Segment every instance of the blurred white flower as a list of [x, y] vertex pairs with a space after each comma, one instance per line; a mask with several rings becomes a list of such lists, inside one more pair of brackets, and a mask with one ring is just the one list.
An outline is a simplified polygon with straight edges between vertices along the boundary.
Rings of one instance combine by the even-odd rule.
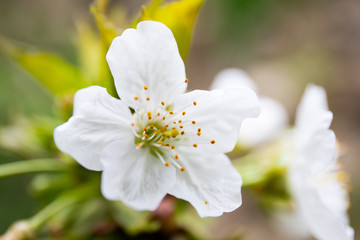
[[354, 238], [354, 231], [349, 225], [346, 212], [349, 204], [348, 195], [346, 188], [344, 173], [340, 169], [336, 147], [336, 137], [332, 130], [329, 130], [332, 119], [332, 114], [328, 109], [325, 90], [321, 87], [310, 85], [307, 88], [298, 109], [294, 135], [295, 147], [295, 155], [290, 167], [289, 173], [290, 183], [297, 206], [297, 211], [304, 224], [312, 235], [318, 239], [325, 240], [349, 240]]
[[69, 121], [55, 129], [54, 136], [56, 144], [62, 151], [71, 155], [82, 165], [91, 170], [102, 171], [102, 192], [105, 197], [112, 200], [120, 200], [129, 206], [139, 210], [154, 210], [167, 193], [188, 201], [195, 207], [200, 216], [218, 216], [225, 212], [232, 211], [241, 205], [241, 178], [224, 153], [232, 150], [236, 142], [241, 122], [244, 118], [257, 116], [259, 112], [259, 104], [255, 93], [248, 89], [237, 89], [185, 92], [188, 81], [185, 75], [184, 65], [177, 48], [176, 42], [170, 30], [163, 24], [151, 21], [145, 21], [138, 24], [137, 29], [126, 29], [121, 36], [115, 38], [107, 54], [107, 60], [114, 78], [116, 89], [121, 100], [110, 97], [103, 87], [93, 86], [78, 91], [75, 96], [73, 116]]
[[[242, 124], [239, 136], [239, 144], [242, 146], [250, 147], [272, 139], [278, 135], [285, 127], [288, 121], [287, 113], [284, 107], [277, 101], [271, 98], [259, 96], [259, 99], [261, 107], [261, 114], [256, 118], [246, 119]], [[245, 72], [239, 69], [234, 68], [230, 68], [224, 70], [217, 74], [210, 88], [211, 89], [225, 89], [244, 88], [249, 88], [256, 92], [257, 92], [257, 86]]]

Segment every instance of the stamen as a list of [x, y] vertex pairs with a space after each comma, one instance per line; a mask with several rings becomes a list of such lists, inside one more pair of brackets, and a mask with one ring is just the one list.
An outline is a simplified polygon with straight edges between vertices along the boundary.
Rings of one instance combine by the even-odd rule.
[[195, 122], [193, 119], [192, 124], [196, 124], [196, 120]]
[[148, 101], [151, 99], [148, 97], [145, 99]]
[[148, 90], [148, 86], [145, 85], [143, 88], [145, 89], [143, 90]]
[[158, 111], [157, 116], [160, 116], [160, 112], [159, 113]]
[[146, 134], [142, 135], [145, 137], [143, 138], [147, 138], [150, 137]]
[[183, 82], [188, 83], [188, 79], [184, 79], [186, 80]]
[[169, 147], [171, 145], [169, 143], [165, 143], [165, 147]]
[[183, 172], [186, 170], [184, 169], [186, 168], [182, 167], [179, 169]]
[[166, 119], [164, 115], [162, 119], [165, 120]]
[[140, 97], [136, 96], [135, 95], [134, 100], [138, 100], [139, 98]]
[[143, 143], [138, 143], [136, 144], [137, 148], [138, 149], [142, 147]]
[[145, 133], [146, 132], [149, 130], [146, 128], [143, 129]]
[[185, 115], [186, 113], [187, 112], [182, 112], [182, 115]]
[[198, 128], [198, 132], [201, 132], [201, 128]]
[[197, 146], [197, 144], [192, 144], [194, 145], [192, 146], [196, 148]]
[[170, 111], [169, 114], [172, 115], [173, 113], [173, 111]]
[[200, 136], [201, 136], [201, 132], [197, 132], [197, 135]]
[[184, 135], [186, 133], [183, 131], [181, 131], [181, 135]]
[[204, 201], [204, 202], [207, 206], [208, 202], [208, 201]]
[[174, 158], [177, 160], [179, 158], [178, 155], [179, 154], [175, 154]]
[[182, 120], [179, 120], [178, 123], [182, 123]]
[[154, 126], [152, 125], [150, 125], [150, 129], [154, 129]]
[[163, 145], [161, 144], [164, 142], [160, 141], [158, 143], [159, 145]]
[[175, 146], [173, 145], [172, 144], [171, 149], [175, 149]]
[[210, 142], [211, 144], [215, 144], [215, 140], [211, 140]]
[[163, 102], [162, 100], [161, 105], [163, 105], [164, 107], [165, 103], [164, 100]]
[[131, 123], [131, 126], [134, 127], [136, 125], [133, 123]]
[[183, 128], [182, 124], [180, 127], [179, 125], [179, 128]]
[[195, 102], [194, 100], [193, 105], [196, 106], [197, 104], [196, 100]]
[[155, 153], [165, 166], [169, 166], [169, 163], [163, 159], [164, 158], [160, 155], [162, 154], [159, 154], [156, 150]]

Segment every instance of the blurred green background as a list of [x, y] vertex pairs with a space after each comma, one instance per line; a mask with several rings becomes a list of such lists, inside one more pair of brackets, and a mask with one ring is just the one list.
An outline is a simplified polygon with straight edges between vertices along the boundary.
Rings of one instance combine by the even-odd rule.
[[[360, 174], [357, 173], [360, 168], [358, 158], [360, 151], [360, 1], [354, 0], [331, 1], [327, 0], [310, 1], [262, 0], [207, 0], [200, 14], [188, 60], [186, 64], [191, 89], [207, 89], [217, 72], [226, 67], [237, 67], [247, 71], [259, 86], [261, 94], [269, 96], [279, 100], [287, 107], [292, 122], [297, 104], [307, 83], [311, 82], [324, 86], [327, 90], [330, 108], [334, 114], [333, 129], [348, 153], [342, 158], [352, 180], [350, 219], [357, 233], [360, 229]], [[56, 52], [73, 64], [77, 64], [75, 45], [76, 22], [80, 20], [94, 23], [89, 11], [90, 1], [80, 0], [76, 1], [66, 0], [59, 1], [37, 0], [0, 1], [0, 34], [4, 37]], [[48, 116], [54, 114], [50, 96], [32, 77], [13, 62], [0, 55], [0, 124], [7, 125], [15, 122], [19, 113], [29, 116]], [[240, 209], [217, 219], [217, 227], [211, 230], [215, 236], [221, 237], [224, 232], [245, 232], [248, 239], [286, 239], [261, 212], [254, 202], [251, 194], [245, 191], [243, 205]], [[0, 179], [0, 233], [4, 232], [12, 221], [31, 216], [36, 209], [27, 185], [32, 175]], [[112, 0], [110, 9], [121, 7], [124, 11], [113, 15], [115, 19], [130, 19], [146, 1], [134, 0]], [[22, 156], [0, 149], [0, 163], [21, 160]]]

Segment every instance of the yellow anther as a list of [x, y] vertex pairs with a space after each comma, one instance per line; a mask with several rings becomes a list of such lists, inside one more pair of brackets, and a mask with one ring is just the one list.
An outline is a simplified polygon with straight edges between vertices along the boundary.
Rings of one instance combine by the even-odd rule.
[[193, 105], [196, 106], [197, 104], [196, 100], [195, 102], [194, 100]]
[[179, 126], [179, 128], [183, 128], [183, 126]]
[[133, 123], [131, 123], [131, 126], [134, 127], [136, 125]]
[[211, 140], [210, 142], [211, 144], [215, 144], [215, 140]]
[[179, 169], [183, 172], [186, 170], [184, 169], [186, 168], [182, 167]]
[[185, 115], [186, 113], [187, 112], [182, 112], [182, 115]]
[[181, 135], [184, 135], [186, 133], [183, 131], [181, 131]]
[[201, 134], [201, 132], [197, 132], [197, 135], [200, 136]]
[[172, 115], [173, 113], [173, 111], [170, 111], [169, 114]]
[[176, 124], [178, 122], [174, 121], [173, 123]]
[[145, 85], [143, 88], [145, 89], [143, 90], [148, 90], [148, 86]]
[[196, 120], [195, 122], [193, 119], [192, 124], [196, 124]]
[[169, 143], [165, 143], [165, 146], [168, 147], [171, 145]]
[[146, 128], [142, 129], [146, 132], [149, 130]]
[[182, 123], [182, 120], [179, 120], [178, 123]]
[[177, 160], [179, 158], [177, 154], [175, 154], [174, 158]]
[[188, 79], [184, 79], [186, 80], [183, 82], [188, 83]]
[[148, 101], [151, 99], [148, 97], [145, 99]]
[[150, 125], [150, 129], [154, 129], [154, 126], [152, 125]]
[[148, 116], [148, 119], [151, 120], [153, 118], [150, 116]]
[[172, 144], [171, 149], [175, 149], [175, 146], [173, 145]]
[[198, 128], [198, 132], [201, 132], [201, 128]]
[[197, 144], [192, 144], [194, 145], [192, 146], [196, 148], [197, 146]]
[[146, 134], [142, 135], [146, 138], [150, 137]]
[[138, 148], [141, 148], [142, 145], [139, 143], [136, 144]]
[[158, 111], [157, 116], [160, 116], [160, 112], [159, 113]]
[[134, 100], [138, 100], [139, 98], [140, 97], [136, 96], [135, 95]]
[[163, 145], [161, 144], [164, 142], [160, 141], [158, 143], [159, 145]]
[[161, 105], [163, 105], [164, 107], [165, 103], [164, 100], [163, 102], [162, 100]]
[[203, 202], [207, 205], [208, 203], [208, 201]]
[[159, 133], [156, 131], [154, 131], [154, 135], [157, 135]]
[[169, 166], [169, 162], [165, 161], [164, 165], [167, 167]]
[[169, 127], [168, 126], [168, 125], [169, 124], [165, 125], [165, 128]]
[[164, 115], [162, 119], [165, 120], [166, 119]]

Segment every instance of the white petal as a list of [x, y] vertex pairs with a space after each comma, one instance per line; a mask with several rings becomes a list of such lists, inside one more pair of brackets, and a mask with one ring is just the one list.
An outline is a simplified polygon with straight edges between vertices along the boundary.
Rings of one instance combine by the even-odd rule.
[[334, 159], [336, 146], [336, 138], [334, 133], [329, 129], [332, 119], [332, 113], [328, 109], [327, 105], [326, 94], [323, 88], [312, 85], [310, 85], [306, 90], [301, 102], [298, 108], [297, 115], [295, 133], [297, 154], [298, 158], [295, 164], [305, 164], [310, 167], [313, 174], [314, 174], [324, 168]]
[[169, 193], [178, 198], [180, 198], [190, 202], [195, 208], [201, 217], [213, 217], [222, 215], [225, 212], [231, 212], [240, 206], [242, 202], [241, 197], [241, 189], [242, 181], [240, 175], [232, 165], [229, 159], [224, 154], [210, 155], [196, 155], [189, 154], [185, 156], [186, 152], [180, 153], [185, 159], [182, 163], [185, 168], [185, 172], [177, 171], [177, 180], [175, 185]]
[[[188, 137], [188, 141], [181, 141], [179, 144], [183, 143], [191, 145], [195, 143], [198, 144], [198, 150], [202, 151], [222, 153], [231, 151], [234, 147], [237, 140], [241, 123], [246, 118], [255, 117], [259, 114], [260, 106], [256, 94], [251, 90], [247, 88], [239, 88], [237, 89], [216, 90], [210, 91], [196, 90], [177, 97], [175, 100], [174, 109], [175, 112], [186, 111], [184, 118], [190, 121], [194, 120], [196, 124], [189, 124], [187, 128], [192, 127], [192, 130], [185, 129], [185, 137]], [[201, 128], [201, 136], [196, 136], [197, 128]], [[209, 144], [211, 140], [215, 140], [216, 144]], [[192, 104], [196, 100], [196, 107]]]
[[343, 222], [343, 218], [333, 213], [332, 209], [327, 208], [318, 194], [316, 189], [308, 188], [305, 183], [305, 187], [298, 187], [298, 191], [297, 196], [301, 214], [308, 225], [313, 235], [317, 238], [323, 240], [336, 240], [340, 239], [349, 240], [353, 239], [353, 235], [351, 233], [351, 227], [348, 226], [347, 222]]
[[324, 89], [318, 86], [313, 85], [309, 85], [306, 89], [301, 101], [297, 110], [296, 128], [307, 131], [313, 131], [319, 127], [324, 128], [329, 128], [332, 120], [332, 113], [328, 111], [327, 101], [326, 94]]
[[134, 138], [131, 129], [130, 122], [132, 118], [131, 114], [128, 108], [123, 102], [112, 97], [106, 92], [106, 89], [98, 86], [93, 86], [78, 91], [75, 95], [74, 100], [74, 115], [65, 123], [57, 127], [54, 131], [54, 139], [57, 146], [60, 150], [70, 155], [82, 165], [86, 168], [93, 170], [102, 170], [102, 166], [100, 162], [100, 155], [103, 148], [108, 144], [118, 139], [125, 138], [130, 140]]
[[[298, 143], [297, 153], [297, 157], [295, 165], [299, 166], [300, 165], [304, 165], [310, 170], [312, 174], [316, 174], [322, 170], [333, 160], [335, 156], [336, 146], [336, 138], [334, 132], [331, 130], [320, 130], [315, 132], [305, 141], [301, 142], [301, 144]], [[301, 135], [301, 132], [297, 132], [296, 135]]]
[[101, 159], [104, 169], [102, 176], [102, 193], [107, 199], [114, 200], [121, 200], [127, 205], [137, 210], [155, 210], [165, 195], [175, 183], [176, 176], [174, 167], [170, 166], [166, 167], [159, 159], [149, 152], [149, 149], [136, 149], [135, 143], [123, 140], [113, 143], [104, 149]]
[[257, 92], [257, 87], [256, 85], [248, 75], [243, 71], [239, 69], [235, 68], [231, 68], [223, 70], [216, 75], [213, 82], [210, 87], [211, 90], [216, 89], [238, 88], [246, 87], [251, 89], [255, 92]]
[[[164, 100], [167, 104], [169, 99], [173, 96], [183, 93], [186, 88], [185, 77], [186, 79], [184, 64], [180, 56], [175, 39], [171, 31], [162, 23], [151, 21], [139, 22], [136, 29], [128, 29], [123, 32], [121, 36], [115, 38], [112, 43], [106, 57], [111, 71], [114, 78], [117, 91], [121, 99], [128, 105], [136, 109], [139, 106], [144, 106], [146, 97], [150, 97], [150, 101], [154, 104], [159, 104]], [[138, 101], [133, 100], [135, 96], [139, 97]], [[148, 90], [144, 90], [144, 86], [148, 86]]]
[[266, 141], [271, 139], [277, 136], [285, 127], [288, 121], [287, 113], [284, 107], [280, 103], [273, 99], [265, 97], [259, 98], [261, 107], [261, 111], [260, 115], [256, 118], [249, 119], [245, 119], [241, 127], [240, 132], [239, 140], [240, 144], [248, 146], [252, 146]]

